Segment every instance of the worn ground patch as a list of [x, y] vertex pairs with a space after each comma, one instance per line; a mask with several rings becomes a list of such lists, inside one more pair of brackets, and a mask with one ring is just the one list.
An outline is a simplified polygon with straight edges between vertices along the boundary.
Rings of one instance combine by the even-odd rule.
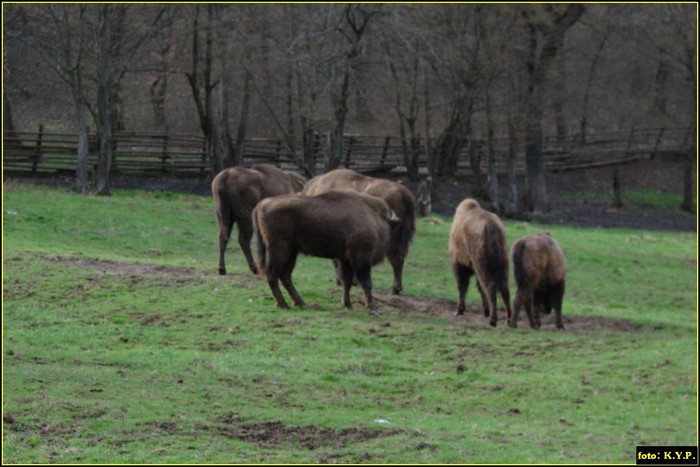
[[[468, 305], [464, 315], [456, 315], [457, 302], [444, 299], [399, 295], [391, 295], [375, 294], [375, 300], [396, 309], [401, 313], [422, 313], [440, 317], [456, 322], [462, 322], [485, 327], [489, 327], [488, 318], [484, 316], [480, 306]], [[630, 332], [638, 330], [640, 326], [629, 320], [625, 319], [588, 316], [569, 315], [563, 313], [563, 319], [566, 331], [573, 332], [609, 330], [620, 332]], [[550, 315], [541, 315], [541, 326], [540, 331], [558, 331], [554, 321], [554, 313]], [[529, 328], [526, 315], [522, 310], [519, 316], [519, 327]], [[499, 308], [499, 326], [505, 326], [505, 312]]]
[[390, 429], [366, 429], [360, 428], [332, 429], [313, 425], [299, 426], [286, 425], [279, 421], [259, 422], [247, 422], [235, 414], [229, 413], [218, 418], [218, 434], [251, 443], [264, 448], [273, 448], [286, 443], [294, 443], [305, 449], [313, 450], [323, 447], [339, 449], [352, 444], [377, 438], [409, 433], [404, 430]]

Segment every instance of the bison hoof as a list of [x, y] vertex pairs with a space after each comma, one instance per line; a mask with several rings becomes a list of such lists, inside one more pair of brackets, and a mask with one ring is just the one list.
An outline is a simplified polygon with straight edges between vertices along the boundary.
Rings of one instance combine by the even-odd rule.
[[256, 268], [251, 268], [250, 271], [255, 275], [259, 274], [258, 273], [258, 269]]
[[227, 273], [225, 268], [219, 268], [218, 273], [220, 275], [226, 275]]
[[497, 325], [497, 320], [490, 320], [489, 323], [492, 327], [496, 327]]
[[396, 285], [392, 287], [392, 294], [395, 295], [400, 295], [400, 294], [402, 291], [403, 290], [401, 286], [396, 286]]

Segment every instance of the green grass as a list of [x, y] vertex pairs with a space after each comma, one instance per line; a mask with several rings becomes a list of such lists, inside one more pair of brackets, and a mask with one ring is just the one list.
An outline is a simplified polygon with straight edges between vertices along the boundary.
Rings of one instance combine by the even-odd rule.
[[[3, 425], [3, 462], [18, 463], [634, 463], [635, 445], [697, 445], [697, 277], [696, 234], [574, 228], [547, 226], [564, 249], [570, 266], [563, 315], [573, 320], [567, 332], [531, 331], [523, 322], [517, 330], [476, 321], [451, 320], [445, 315], [414, 312], [383, 306], [381, 319], [370, 316], [362, 306], [362, 295], [353, 287], [354, 310], [344, 310], [329, 261], [301, 256], [292, 276], [309, 309], [278, 310], [265, 282], [249, 273], [236, 244], [227, 255], [228, 276], [217, 275], [216, 227], [211, 199], [177, 194], [116, 190], [110, 198], [81, 196], [54, 189], [8, 183], [3, 190], [3, 413], [8, 420]], [[422, 218], [405, 268], [404, 287], [407, 295], [456, 301], [456, 290], [446, 253], [450, 219], [433, 216]], [[506, 221], [509, 242], [546, 228], [539, 225]], [[389, 293], [392, 279], [388, 262], [372, 272], [377, 294]], [[576, 329], [576, 322], [597, 317], [603, 327]], [[467, 298], [472, 305], [480, 303], [473, 284]], [[616, 319], [631, 323], [622, 328], [611, 325]]]
[[[622, 190], [621, 198], [623, 205], [628, 204], [646, 205], [673, 211], [685, 215], [691, 215], [681, 210], [680, 208], [683, 198], [682, 194], [664, 192], [648, 188], [633, 188]], [[581, 193], [565, 195], [567, 198], [584, 202], [606, 203], [611, 203], [613, 199], [612, 190], [600, 190], [595, 192]], [[694, 203], [697, 204], [697, 198]]]

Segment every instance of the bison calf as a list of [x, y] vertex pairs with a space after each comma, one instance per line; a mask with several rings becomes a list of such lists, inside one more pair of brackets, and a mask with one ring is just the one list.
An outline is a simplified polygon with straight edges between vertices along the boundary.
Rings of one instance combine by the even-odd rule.
[[513, 307], [514, 313], [509, 325], [517, 328], [517, 321], [520, 308], [524, 305], [531, 327], [535, 329], [540, 329], [540, 311], [549, 314], [554, 307], [555, 313], [555, 321], [558, 329], [564, 329], [561, 312], [563, 297], [565, 289], [565, 278], [567, 266], [564, 254], [559, 245], [549, 232], [545, 232], [519, 239], [511, 247], [515, 279], [518, 288]]
[[465, 309], [465, 298], [471, 276], [476, 275], [478, 288], [481, 296], [485, 316], [490, 316], [490, 324], [495, 327], [497, 323], [496, 293], [499, 292], [506, 308], [506, 319], [510, 320], [511, 316], [510, 299], [508, 285], [508, 253], [505, 232], [502, 222], [496, 215], [480, 208], [478, 202], [473, 199], [464, 199], [456, 210], [450, 233], [448, 249], [459, 293], [459, 298], [457, 314], [463, 314]]
[[219, 262], [218, 267], [219, 274], [226, 275], [224, 255], [233, 227], [237, 222], [239, 232], [238, 241], [252, 272], [257, 274], [257, 269], [251, 253], [250, 244], [253, 235], [252, 218], [252, 211], [260, 200], [269, 197], [301, 191], [307, 179], [296, 173], [284, 171], [274, 166], [265, 164], [260, 164], [249, 168], [239, 167], [229, 168], [222, 171], [213, 179], [211, 187], [214, 201], [218, 227]]
[[372, 295], [371, 267], [384, 260], [390, 237], [390, 223], [399, 220], [382, 199], [353, 192], [332, 191], [316, 196], [309, 196], [294, 194], [265, 199], [258, 204], [253, 213], [254, 227], [257, 239], [260, 271], [265, 274], [269, 285], [278, 306], [288, 308], [278, 285], [280, 280], [297, 306], [306, 306], [294, 287], [291, 277], [298, 253], [337, 260], [340, 265], [344, 293], [342, 302], [346, 307], [351, 308], [349, 291], [355, 276], [365, 292], [366, 305], [372, 314], [377, 314]]

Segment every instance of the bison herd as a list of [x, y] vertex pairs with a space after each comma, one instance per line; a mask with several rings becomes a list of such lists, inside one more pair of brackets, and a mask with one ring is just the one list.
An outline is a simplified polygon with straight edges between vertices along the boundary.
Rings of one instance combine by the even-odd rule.
[[[261, 164], [248, 168], [237, 167], [224, 170], [213, 179], [212, 188], [219, 233], [219, 274], [226, 274], [224, 255], [234, 223], [238, 225], [240, 246], [253, 273], [264, 275], [279, 307], [288, 308], [279, 285], [280, 281], [297, 307], [304, 307], [305, 303], [293, 285], [292, 274], [299, 253], [331, 259], [335, 265], [337, 281], [343, 286], [342, 304], [351, 308], [349, 291], [355, 281], [362, 287], [368, 312], [378, 315], [372, 292], [371, 267], [388, 258], [395, 275], [391, 293], [398, 294], [403, 290], [402, 279], [403, 267], [416, 227], [415, 201], [411, 192], [399, 183], [363, 175], [348, 169], [337, 169], [307, 181], [295, 172], [284, 171], [271, 165]], [[509, 255], [504, 227], [498, 216], [482, 208], [475, 199], [466, 199], [457, 206], [449, 236], [448, 251], [458, 290], [458, 314], [465, 313], [465, 299], [471, 276], [475, 276], [485, 315], [493, 327], [497, 324], [497, 295], [503, 300], [508, 325], [516, 328], [520, 309], [524, 306], [531, 328], [540, 329], [540, 312], [549, 313], [554, 309], [557, 329], [564, 329], [561, 313], [565, 285], [566, 261], [561, 248], [548, 231], [522, 238], [513, 243], [510, 253], [512, 259], [517, 292], [511, 309], [508, 281]], [[254, 235], [257, 243], [258, 265], [254, 261], [249, 246]]]

